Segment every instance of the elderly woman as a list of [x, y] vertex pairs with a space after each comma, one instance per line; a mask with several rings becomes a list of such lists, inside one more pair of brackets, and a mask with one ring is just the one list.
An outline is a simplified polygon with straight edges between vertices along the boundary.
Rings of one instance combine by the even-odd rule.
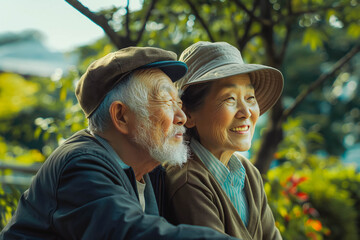
[[188, 66], [189, 70], [187, 75], [179, 81], [177, 87], [182, 90], [183, 107], [188, 119], [185, 125], [190, 142], [191, 154], [187, 162], [182, 168], [176, 167], [167, 167], [167, 177], [166, 182], [168, 206], [166, 219], [175, 224], [184, 223], [211, 227], [221, 232], [243, 239], [281, 239], [280, 233], [276, 227], [273, 215], [268, 205], [260, 174], [250, 161], [236, 152], [249, 150], [258, 118], [274, 105], [281, 94], [283, 86], [283, 76], [278, 70], [267, 66], [255, 64], [245, 64], [239, 51], [228, 43], [222, 42], [213, 43], [207, 42], [198, 42], [185, 50], [180, 57], [179, 61], [184, 61]]

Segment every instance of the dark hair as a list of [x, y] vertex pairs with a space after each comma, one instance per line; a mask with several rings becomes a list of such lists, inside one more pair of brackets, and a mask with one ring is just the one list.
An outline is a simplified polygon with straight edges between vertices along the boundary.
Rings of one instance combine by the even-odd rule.
[[[181, 99], [183, 103], [183, 107], [188, 111], [192, 112], [197, 110], [203, 106], [204, 102], [204, 101], [206, 97], [210, 91], [213, 81], [209, 82], [207, 82], [194, 85], [191, 85], [185, 89], [181, 96]], [[200, 140], [195, 126], [194, 128], [189, 128], [187, 129], [187, 133], [188, 137], [192, 137], [198, 140], [199, 141]]]

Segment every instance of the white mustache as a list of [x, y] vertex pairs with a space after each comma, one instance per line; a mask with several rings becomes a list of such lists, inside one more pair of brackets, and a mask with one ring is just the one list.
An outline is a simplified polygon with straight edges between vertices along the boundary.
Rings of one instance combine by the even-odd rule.
[[169, 133], [167, 138], [171, 138], [175, 136], [175, 135], [180, 133], [183, 134], [186, 132], [186, 128], [183, 126], [177, 126], [177, 125], [173, 127]]

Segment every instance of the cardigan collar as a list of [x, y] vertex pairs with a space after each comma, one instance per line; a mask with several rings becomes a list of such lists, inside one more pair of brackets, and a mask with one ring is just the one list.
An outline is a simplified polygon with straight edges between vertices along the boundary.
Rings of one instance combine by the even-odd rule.
[[192, 138], [190, 142], [190, 147], [192, 150], [203, 163], [210, 172], [217, 180], [223, 186], [225, 182], [228, 177], [229, 177], [230, 173], [235, 176], [233, 184], [240, 187], [240, 189], [243, 189], [245, 184], [245, 178], [246, 174], [245, 169], [240, 160], [236, 156], [235, 154], [232, 155], [228, 163], [227, 167], [208, 150], [197, 141], [196, 139]]

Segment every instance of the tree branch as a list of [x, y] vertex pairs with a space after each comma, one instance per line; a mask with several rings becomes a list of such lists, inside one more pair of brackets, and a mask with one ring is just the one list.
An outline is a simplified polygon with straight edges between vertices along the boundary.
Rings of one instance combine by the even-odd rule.
[[356, 45], [358, 46], [353, 47], [348, 53], [335, 63], [331, 70], [328, 72], [323, 74], [305, 90], [298, 95], [295, 100], [293, 104], [284, 111], [282, 118], [282, 122], [286, 120], [304, 99], [313, 91], [329, 78], [342, 67], [356, 55], [360, 50], [360, 45]]
[[[267, 60], [266, 64], [268, 64], [273, 67], [278, 68], [280, 66], [278, 57], [276, 54], [276, 48], [274, 40], [274, 26], [272, 25], [262, 25], [261, 28], [261, 34], [264, 41], [264, 46], [266, 50], [265, 52], [266, 54], [266, 60]], [[260, 13], [261, 19], [271, 21], [272, 14], [271, 9], [271, 3], [267, 0], [261, 0], [259, 4], [260, 6]]]
[[192, 10], [192, 11], [197, 19], [199, 20], [205, 31], [206, 31], [209, 38], [211, 42], [215, 42], [215, 40], [210, 31], [209, 28], [206, 23], [200, 15], [196, 8], [196, 6], [190, 1], [192, 0], [186, 0], [186, 1]]
[[[246, 24], [245, 29], [243, 36], [239, 42], [239, 47], [241, 52], [245, 47], [247, 43], [251, 38], [249, 38], [249, 35], [251, 27], [253, 23], [254, 18], [254, 14], [249, 15], [249, 20]], [[254, 13], [256, 9], [257, 5], [258, 7], [259, 0], [255, 0], [257, 1], [254, 1], [253, 6], [251, 12]]]
[[[286, 22], [286, 33], [285, 38], [282, 45], [279, 55], [279, 59], [284, 59], [284, 58], [288, 44], [289, 42], [292, 29], [292, 27], [291, 29], [292, 23], [290, 22]], [[292, 8], [291, 1], [289, 1], [288, 4], [288, 17], [291, 17], [293, 13]]]
[[288, 44], [289, 42], [292, 29], [291, 28], [291, 24], [286, 24], [286, 33], [285, 38], [281, 47], [280, 54], [279, 52], [279, 57], [277, 58], [281, 59], [285, 59], [284, 58]]
[[96, 24], [101, 27], [106, 34], [117, 48], [122, 48], [125, 46], [122, 42], [122, 38], [113, 30], [109, 24], [107, 19], [102, 15], [98, 15], [92, 12], [86, 7], [76, 0], [64, 0], [77, 10]]
[[130, 0], [127, 0], [127, 4], [125, 8], [126, 9], [125, 22], [125, 26], [128, 40], [129, 39], [131, 39], [131, 34], [129, 24], [130, 26], [130, 10], [129, 8]]
[[[239, 51], [243, 50], [241, 48], [240, 42], [241, 44], [241, 40], [238, 35], [239, 30], [238, 30], [234, 17], [234, 13], [235, 15], [236, 11], [232, 11], [231, 14], [230, 18], [232, 25], [231, 23], [233, 33], [235, 38], [236, 44], [237, 42], [238, 48], [241, 50]], [[228, 5], [229, 9], [231, 9], [231, 5], [230, 1], [228, 1]]]
[[234, 1], [238, 7], [245, 11], [252, 19], [254, 19], [263, 25], [268, 26], [272, 26], [273, 24], [271, 20], [259, 18], [260, 17], [255, 16], [254, 12], [255, 8], [254, 7], [252, 11], [251, 11], [247, 9], [245, 5], [238, 0], [234, 0]]
[[146, 27], [146, 25], [151, 15], [151, 13], [154, 8], [157, 1], [158, 0], [152, 0], [148, 9], [145, 17], [141, 28], [139, 32], [138, 33], [137, 39], [136, 40], [136, 44], [139, 43], [139, 42], [141, 39]]

